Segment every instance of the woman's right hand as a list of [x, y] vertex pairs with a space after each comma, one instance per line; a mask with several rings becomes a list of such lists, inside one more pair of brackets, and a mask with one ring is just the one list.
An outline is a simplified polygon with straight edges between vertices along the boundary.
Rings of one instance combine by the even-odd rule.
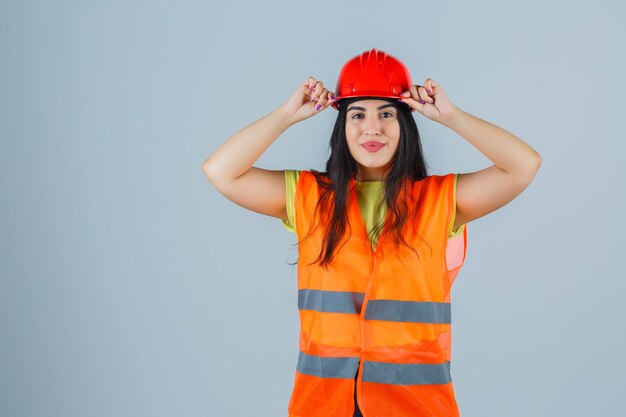
[[326, 108], [337, 99], [335, 95], [324, 87], [322, 82], [317, 80], [313, 77], [308, 77], [282, 106], [282, 109], [292, 118], [294, 123], [304, 120], [320, 112]]

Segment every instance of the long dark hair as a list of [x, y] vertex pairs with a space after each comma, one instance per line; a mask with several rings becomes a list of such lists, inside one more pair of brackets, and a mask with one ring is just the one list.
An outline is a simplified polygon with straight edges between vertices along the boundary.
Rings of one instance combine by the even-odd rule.
[[[346, 209], [350, 180], [357, 177], [358, 172], [357, 163], [350, 153], [346, 140], [345, 129], [346, 110], [351, 102], [367, 99], [387, 100], [396, 106], [400, 130], [400, 136], [397, 150], [392, 159], [392, 165], [384, 179], [384, 194], [389, 216], [387, 224], [379, 224], [367, 235], [370, 237], [379, 232], [384, 227], [396, 246], [402, 244], [417, 252], [407, 244], [401, 233], [408, 219], [409, 203], [405, 198], [401, 201], [397, 198], [403, 186], [406, 191], [411, 182], [425, 178], [428, 174], [417, 126], [408, 105], [397, 100], [378, 97], [353, 97], [339, 100], [338, 113], [329, 144], [331, 153], [326, 165], [326, 172], [311, 169], [317, 183], [323, 191], [315, 208], [314, 219], [320, 211], [327, 215], [324, 243], [319, 255], [313, 262], [327, 268], [334, 257], [337, 247], [345, 233], [348, 218]], [[303, 240], [313, 232], [311, 230]]]

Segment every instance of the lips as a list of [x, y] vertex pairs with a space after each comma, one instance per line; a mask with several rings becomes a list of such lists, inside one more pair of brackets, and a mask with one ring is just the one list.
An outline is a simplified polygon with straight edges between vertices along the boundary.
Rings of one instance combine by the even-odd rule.
[[374, 141], [367, 141], [360, 145], [369, 152], [376, 152], [380, 150], [381, 148], [385, 146], [385, 144], [380, 142]]

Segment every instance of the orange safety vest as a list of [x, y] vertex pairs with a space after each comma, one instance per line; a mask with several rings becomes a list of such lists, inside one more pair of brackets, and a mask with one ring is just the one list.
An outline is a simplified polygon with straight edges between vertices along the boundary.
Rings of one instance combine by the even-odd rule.
[[[310, 171], [302, 171], [294, 197], [296, 226], [298, 241], [298, 304], [300, 323], [299, 353], [293, 389], [288, 408], [289, 417], [352, 417], [355, 409], [354, 392], [356, 383], [358, 405], [364, 417], [459, 417], [450, 371], [451, 347], [451, 313], [450, 290], [456, 276], [464, 262], [467, 238], [467, 224], [462, 234], [448, 239], [448, 231], [455, 210], [454, 193], [454, 174], [433, 175], [411, 183], [408, 189], [410, 214], [416, 211], [414, 219], [406, 223], [404, 238], [419, 254], [420, 259], [406, 246], [394, 247], [383, 229], [375, 250], [370, 246], [365, 225], [360, 214], [355, 190], [356, 180], [351, 179], [347, 204], [348, 222], [345, 233], [352, 233], [346, 243], [345, 236], [327, 270], [317, 264], [309, 265], [320, 253], [324, 230], [312, 216], [322, 191]], [[302, 240], [312, 228], [316, 230], [303, 242]], [[385, 224], [390, 215], [387, 209]], [[415, 235], [415, 230], [424, 240]]]

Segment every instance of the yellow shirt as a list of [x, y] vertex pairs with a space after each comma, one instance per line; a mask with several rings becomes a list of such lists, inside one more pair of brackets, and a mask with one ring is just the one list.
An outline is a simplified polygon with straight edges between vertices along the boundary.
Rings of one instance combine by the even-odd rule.
[[[360, 212], [369, 233], [380, 223], [384, 221], [386, 210], [386, 204], [376, 204], [383, 201], [383, 181], [357, 181], [356, 191]], [[287, 220], [281, 220], [284, 227], [288, 230], [295, 234], [295, 218], [294, 199], [296, 187], [299, 178], [300, 170], [284, 170], [285, 174], [286, 190], [286, 202]], [[449, 229], [449, 237], [457, 236], [462, 233], [465, 225], [461, 225], [452, 231], [455, 220], [453, 216]], [[375, 248], [378, 240], [378, 234], [372, 235], [372, 247]], [[455, 174], [454, 187], [454, 197], [456, 203], [456, 185], [459, 174]]]

